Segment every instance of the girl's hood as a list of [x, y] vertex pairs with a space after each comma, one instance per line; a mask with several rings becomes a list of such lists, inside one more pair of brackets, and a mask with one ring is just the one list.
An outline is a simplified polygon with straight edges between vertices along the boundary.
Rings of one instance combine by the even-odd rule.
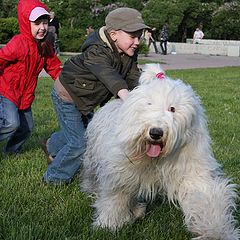
[[48, 8], [41, 2], [37, 0], [19, 0], [17, 11], [18, 11], [18, 19], [20, 31], [20, 33], [27, 37], [31, 39], [33, 39], [31, 32], [31, 30], [29, 18], [30, 15], [32, 10], [36, 7], [41, 7], [47, 10], [48, 12]]

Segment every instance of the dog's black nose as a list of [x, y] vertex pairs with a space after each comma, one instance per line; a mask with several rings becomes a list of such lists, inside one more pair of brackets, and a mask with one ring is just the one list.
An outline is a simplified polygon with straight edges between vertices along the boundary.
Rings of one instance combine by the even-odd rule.
[[161, 138], [163, 135], [163, 130], [160, 128], [151, 128], [149, 132], [150, 137], [155, 140], [157, 140], [161, 139]]

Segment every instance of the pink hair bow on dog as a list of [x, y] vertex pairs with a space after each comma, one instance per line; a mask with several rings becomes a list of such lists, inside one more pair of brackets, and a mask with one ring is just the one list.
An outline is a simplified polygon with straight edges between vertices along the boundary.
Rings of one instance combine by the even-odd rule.
[[162, 72], [160, 72], [156, 74], [156, 77], [159, 79], [164, 79], [165, 77], [164, 73]]

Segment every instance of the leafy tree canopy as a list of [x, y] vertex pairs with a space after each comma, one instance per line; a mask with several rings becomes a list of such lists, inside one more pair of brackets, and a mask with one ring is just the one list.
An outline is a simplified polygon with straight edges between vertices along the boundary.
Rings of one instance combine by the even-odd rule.
[[[124, 0], [120, 1], [114, 0], [113, 1], [105, 0], [41, 0], [47, 5], [50, 10], [55, 12], [60, 22], [62, 28], [67, 29], [74, 29], [83, 31], [84, 33], [87, 26], [92, 25], [95, 29], [103, 25], [104, 25], [104, 20], [109, 11], [122, 6], [126, 6], [135, 8], [142, 12], [145, 23], [152, 27], [156, 27], [159, 32], [165, 22], [168, 22], [169, 28], [170, 41], [183, 41], [187, 38], [191, 38], [196, 27], [199, 27], [203, 29], [206, 38], [225, 39], [239, 40], [240, 36], [239, 20], [240, 4], [240, 0], [227, 1], [221, 0], [167, 0]], [[16, 7], [18, 0], [0, 0], [0, 18], [16, 17]]]

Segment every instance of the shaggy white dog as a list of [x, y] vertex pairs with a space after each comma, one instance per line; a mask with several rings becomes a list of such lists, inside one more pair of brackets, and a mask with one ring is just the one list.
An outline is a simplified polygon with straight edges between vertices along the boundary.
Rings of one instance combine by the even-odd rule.
[[139, 199], [152, 200], [160, 193], [166, 194], [169, 201], [180, 206], [184, 214], [185, 223], [189, 231], [198, 239], [237, 240], [240, 236], [233, 214], [235, 208], [236, 186], [223, 176], [219, 165], [213, 156], [209, 134], [203, 108], [199, 98], [194, 92], [191, 87], [180, 80], [173, 80], [165, 76], [159, 65], [151, 64], [146, 66], [140, 78], [140, 85], [130, 93], [126, 101], [113, 100], [100, 109], [94, 116], [87, 129], [87, 136], [88, 140], [87, 147], [83, 162], [83, 171], [81, 187], [83, 191], [96, 195], [94, 222], [94, 226], [105, 227], [115, 230], [119, 229], [125, 224], [134, 220], [144, 215], [146, 204], [139, 202]]

